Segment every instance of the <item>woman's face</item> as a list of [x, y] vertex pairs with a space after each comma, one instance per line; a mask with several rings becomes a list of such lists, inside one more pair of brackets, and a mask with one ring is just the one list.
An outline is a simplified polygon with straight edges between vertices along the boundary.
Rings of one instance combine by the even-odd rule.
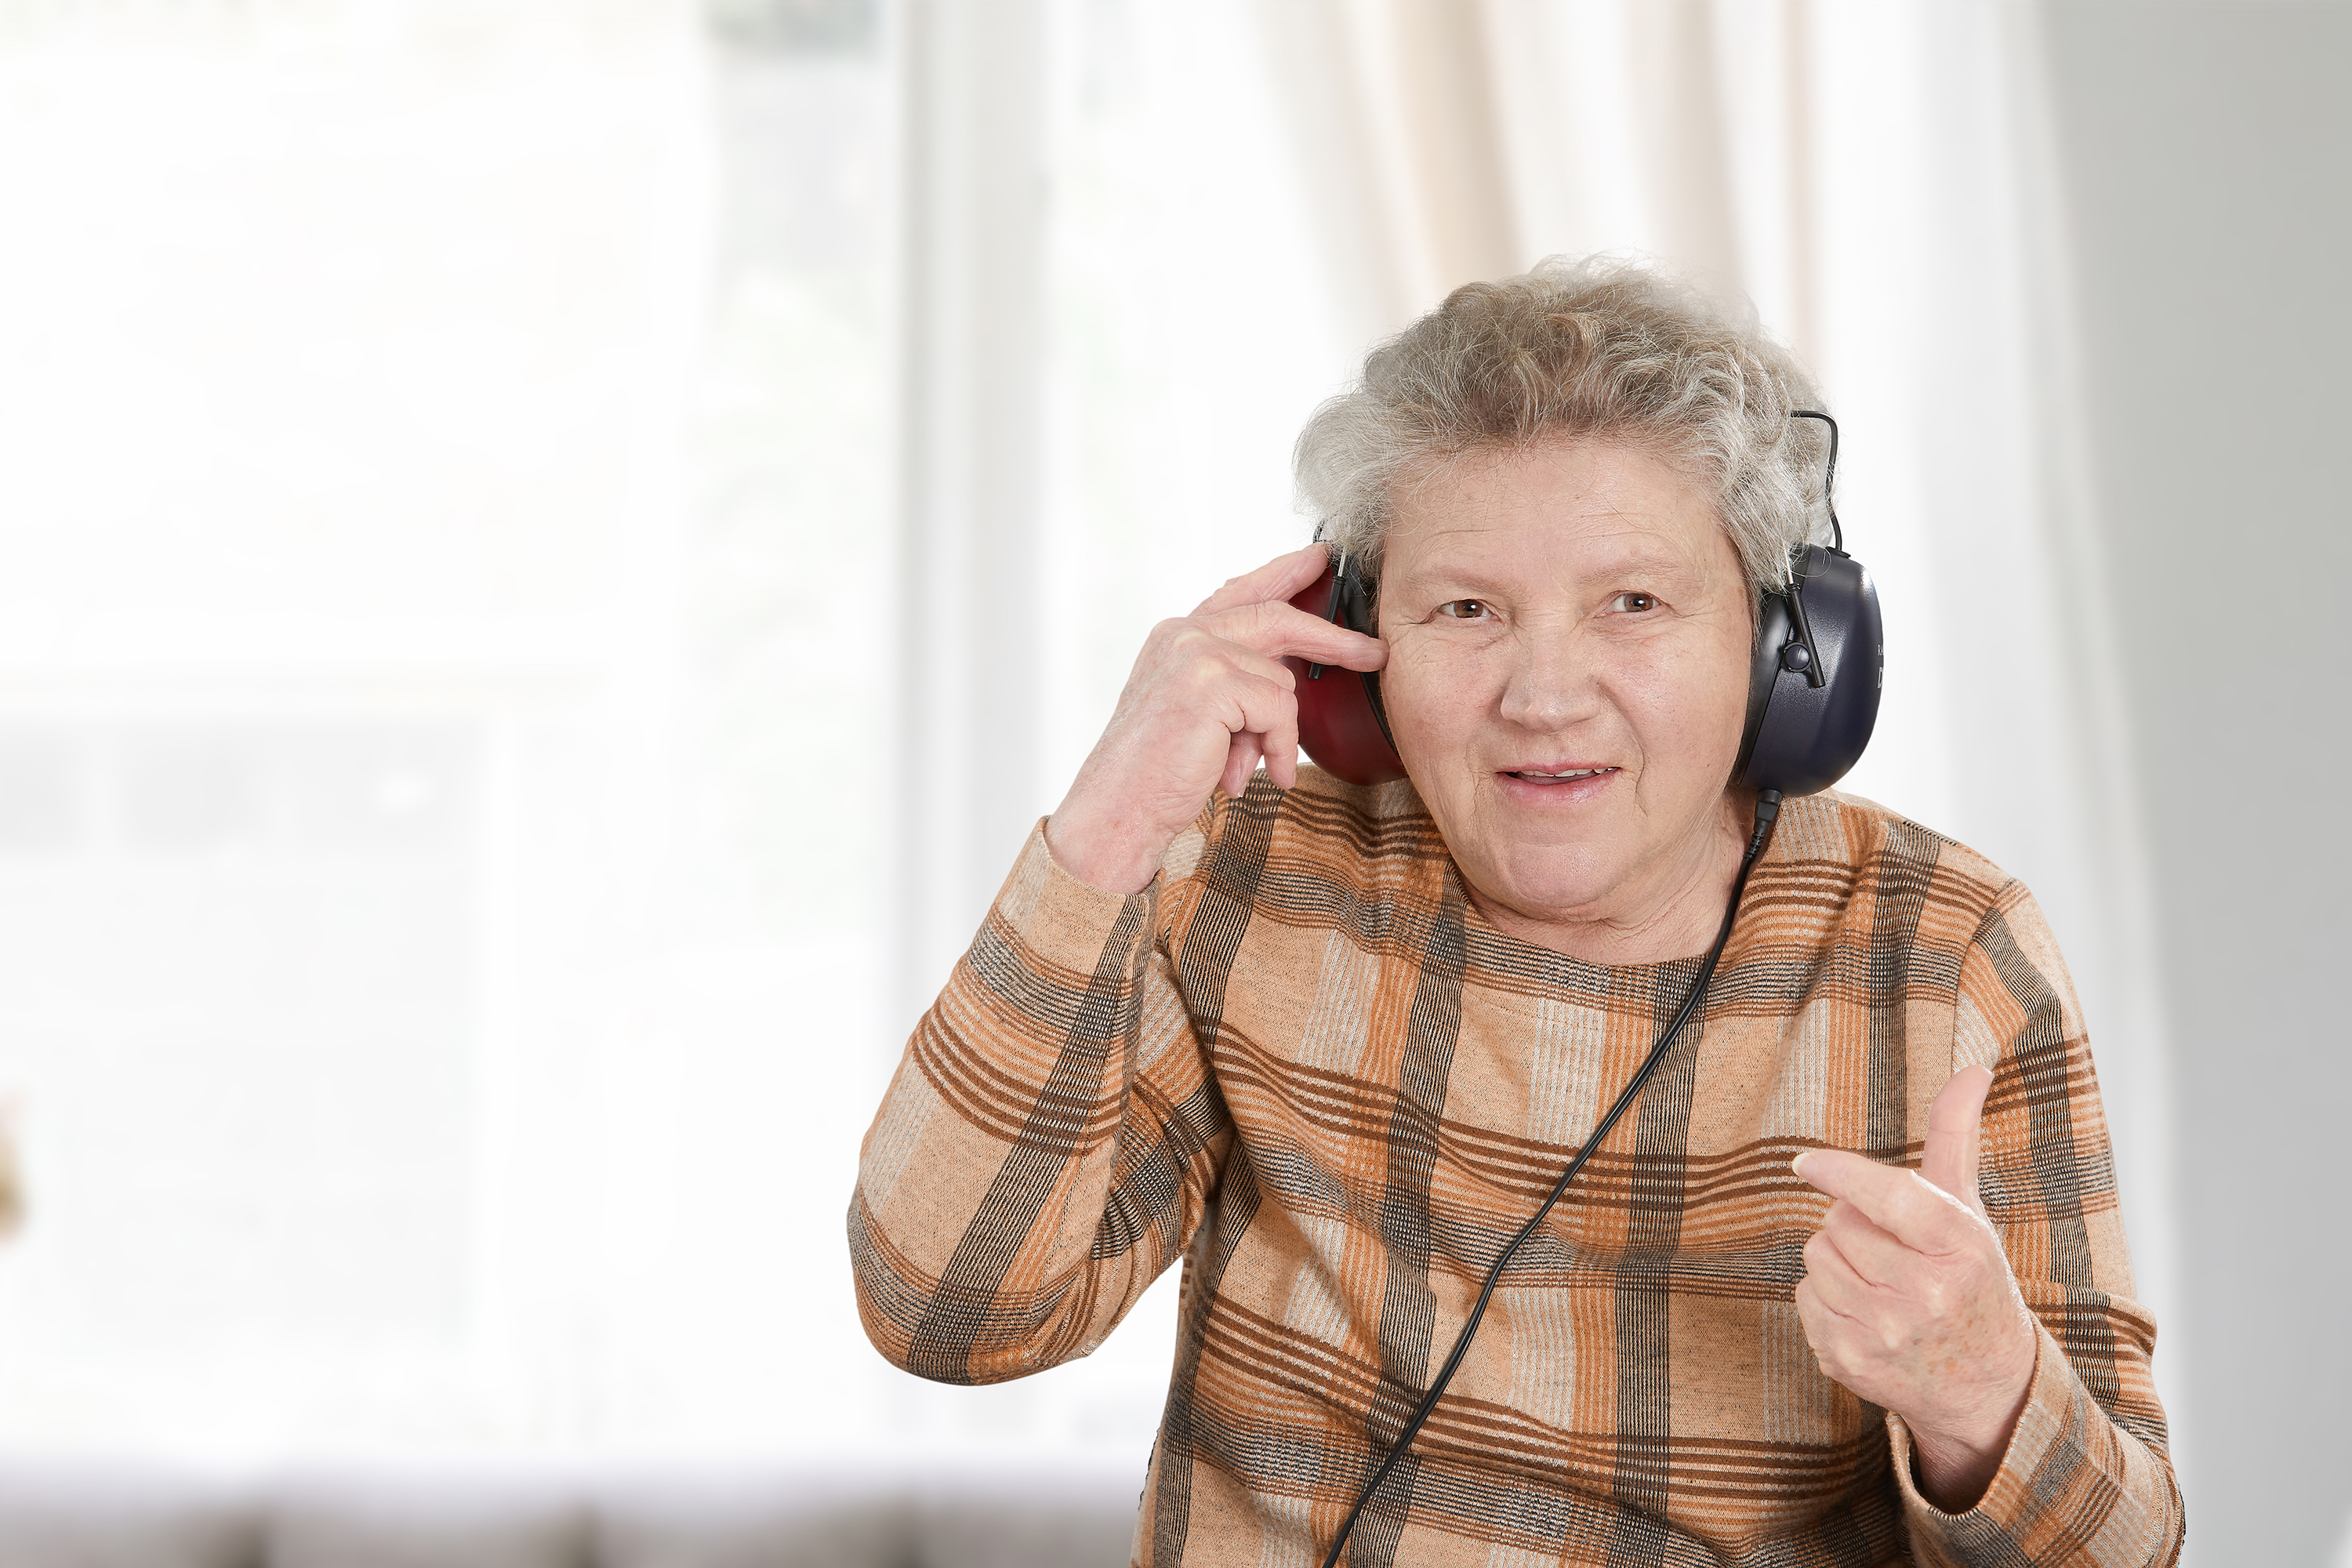
[[1724, 839], [1743, 837], [1744, 821], [1729, 821], [1725, 795], [1743, 728], [1752, 624], [1748, 592], [1738, 559], [1706, 494], [1656, 458], [1622, 446], [1579, 439], [1527, 451], [1471, 455], [1398, 489], [1379, 588], [1378, 622], [1391, 651], [1381, 684], [1399, 751], [1481, 907], [1502, 922], [1643, 930], [1702, 888], [1717, 900]]

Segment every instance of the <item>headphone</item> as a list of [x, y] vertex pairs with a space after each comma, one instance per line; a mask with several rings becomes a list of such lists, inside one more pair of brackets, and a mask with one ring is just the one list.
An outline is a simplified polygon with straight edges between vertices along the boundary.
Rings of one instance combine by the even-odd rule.
[[[1823, 489], [1834, 542], [1793, 549], [1787, 587], [1765, 594], [1759, 604], [1743, 734], [1732, 778], [1742, 786], [1793, 797], [1825, 790], [1849, 771], [1864, 752], [1874, 729], [1883, 684], [1883, 625], [1875, 587], [1863, 564], [1845, 552], [1832, 496], [1840, 436], [1835, 419], [1818, 410], [1793, 410], [1790, 416], [1827, 424], [1831, 438]], [[1289, 657], [1283, 661], [1304, 678], [1296, 684], [1301, 744], [1318, 766], [1352, 784], [1370, 785], [1407, 776], [1389, 726], [1377, 672], [1360, 672], [1358, 682], [1326, 678], [1326, 668]], [[1290, 603], [1363, 635], [1374, 636], [1377, 582], [1366, 579], [1356, 558], [1342, 555]]]

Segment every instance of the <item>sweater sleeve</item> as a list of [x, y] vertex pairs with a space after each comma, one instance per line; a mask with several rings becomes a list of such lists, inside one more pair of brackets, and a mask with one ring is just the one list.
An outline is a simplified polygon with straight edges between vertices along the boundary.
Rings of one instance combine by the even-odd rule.
[[916, 1029], [865, 1142], [847, 1226], [861, 1317], [870, 1341], [894, 1364], [938, 1382], [989, 1384], [1043, 1370], [1092, 1352], [1188, 1242], [1210, 1203], [1231, 1134], [1228, 1119], [1171, 974], [1166, 928], [1188, 905], [1189, 874], [1203, 855], [1200, 828], [1179, 837], [1150, 886], [1125, 899], [1082, 884], [1054, 862], [1041, 827], [1034, 831], [971, 945]]
[[2053, 936], [2029, 893], [2011, 883], [1979, 923], [1960, 969], [1952, 1068], [1983, 1064], [1996, 1074], [1985, 1106], [1979, 1189], [2027, 1305], [2038, 1320], [2037, 1357], [2026, 1401], [2000, 1469], [1976, 1507], [1960, 1514], [1945, 1513], [1921, 1496], [1913, 1475], [1910, 1436], [1899, 1416], [1886, 1417], [1914, 1552], [1922, 1563], [2146, 1568], [2178, 1561], [2185, 1521], [2150, 1366], [2156, 1324], [2134, 1294], [2106, 1130], [2080, 1010]]

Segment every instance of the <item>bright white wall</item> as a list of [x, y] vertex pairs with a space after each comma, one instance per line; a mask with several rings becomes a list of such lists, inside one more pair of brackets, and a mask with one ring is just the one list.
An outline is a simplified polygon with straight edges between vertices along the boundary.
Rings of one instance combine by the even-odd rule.
[[2183, 1303], [2164, 1331], [2192, 1338], [2185, 1436], [2196, 1465], [2188, 1500], [2190, 1546], [2200, 1563], [2324, 1563], [2339, 1540], [2352, 1552], [2352, 1447], [2340, 1414], [2352, 1393], [2345, 1302], [2352, 1294], [2352, 1230], [2341, 1217], [2343, 1109], [2352, 1099], [2343, 1011], [2331, 992], [2347, 941], [2352, 851], [2339, 825], [2352, 758], [2343, 684], [2352, 653], [2352, 514], [2341, 479], [2344, 364], [2352, 358], [2352, 316], [2342, 258], [2352, 243], [2352, 9], [2338, 4], [2110, 4], [2060, 0], [2047, 7], [2047, 37], [2085, 331], [2084, 375], [2139, 778], [2147, 794], [2164, 989], [2174, 1037]]

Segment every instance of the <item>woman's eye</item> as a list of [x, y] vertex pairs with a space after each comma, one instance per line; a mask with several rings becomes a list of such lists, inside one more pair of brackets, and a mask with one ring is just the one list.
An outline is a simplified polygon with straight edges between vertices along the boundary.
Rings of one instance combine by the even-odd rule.
[[1660, 602], [1653, 595], [1637, 592], [1628, 592], [1618, 595], [1611, 601], [1610, 607], [1612, 611], [1641, 613], [1655, 609]]
[[1469, 620], [1487, 618], [1491, 616], [1490, 606], [1485, 601], [1471, 598], [1448, 602], [1439, 606], [1439, 613], [1449, 617]]

